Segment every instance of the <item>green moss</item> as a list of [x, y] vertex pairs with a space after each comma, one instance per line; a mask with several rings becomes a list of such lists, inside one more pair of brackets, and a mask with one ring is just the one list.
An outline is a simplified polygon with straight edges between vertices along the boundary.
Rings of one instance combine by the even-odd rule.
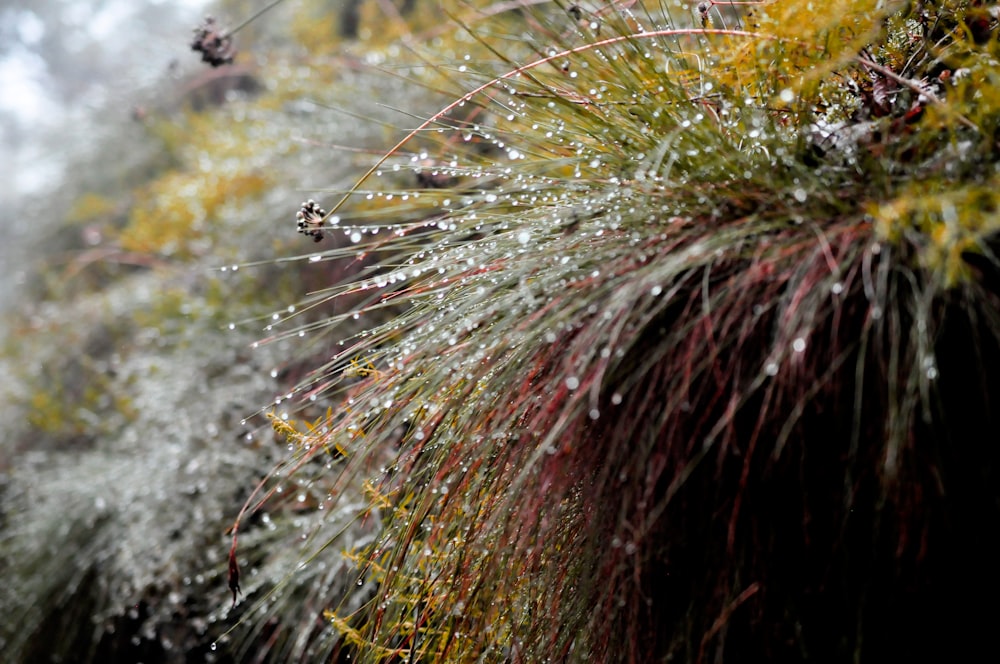
[[77, 199], [73, 204], [66, 218], [69, 223], [74, 224], [89, 222], [109, 217], [114, 215], [119, 206], [114, 199], [94, 193], [86, 193]]
[[197, 171], [192, 173], [169, 173], [160, 178], [137, 196], [136, 204], [131, 211], [128, 224], [120, 233], [119, 240], [124, 249], [140, 253], [185, 257], [206, 252], [213, 243], [205, 243], [206, 238], [213, 238], [221, 224], [217, 217], [225, 206], [245, 204], [248, 200], [260, 196], [266, 189], [267, 179], [257, 172], [231, 175]]

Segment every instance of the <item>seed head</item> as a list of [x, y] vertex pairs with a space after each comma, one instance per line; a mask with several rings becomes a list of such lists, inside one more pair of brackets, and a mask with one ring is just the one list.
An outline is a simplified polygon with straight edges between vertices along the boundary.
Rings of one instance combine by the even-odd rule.
[[314, 200], [310, 199], [304, 202], [296, 215], [298, 232], [313, 237], [314, 241], [318, 242], [322, 240], [324, 236], [322, 230], [323, 219], [326, 215], [326, 211], [319, 206]]

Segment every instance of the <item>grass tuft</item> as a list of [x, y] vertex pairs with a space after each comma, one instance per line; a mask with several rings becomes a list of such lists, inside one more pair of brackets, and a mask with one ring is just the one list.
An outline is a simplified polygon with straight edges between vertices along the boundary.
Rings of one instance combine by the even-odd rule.
[[[453, 20], [486, 55], [479, 61], [457, 57], [451, 76], [468, 90], [419, 123], [332, 204], [323, 228], [353, 241], [321, 256], [363, 255], [370, 266], [358, 279], [315, 294], [312, 307], [350, 301], [323, 329], [358, 318], [365, 326], [299, 385], [296, 397], [344, 401], [294, 447], [287, 469], [303, 473], [322, 452], [339, 449], [343, 460], [310, 478], [334, 496], [363, 478], [370, 504], [358, 514], [381, 527], [370, 544], [349, 554], [370, 597], [360, 608], [330, 607], [325, 616], [342, 637], [340, 648], [362, 661], [723, 661], [876, 659], [958, 651], [955, 634], [986, 634], [987, 615], [973, 608], [972, 595], [1000, 586], [991, 561], [997, 550], [996, 418], [990, 408], [1000, 357], [996, 256], [997, 98], [995, 18], [985, 38], [967, 27], [970, 2], [877, 3], [855, 0], [825, 3], [709, 3], [706, 11], [612, 2], [594, 13], [579, 6], [521, 4], [514, 16]], [[433, 187], [398, 186], [400, 172]]]

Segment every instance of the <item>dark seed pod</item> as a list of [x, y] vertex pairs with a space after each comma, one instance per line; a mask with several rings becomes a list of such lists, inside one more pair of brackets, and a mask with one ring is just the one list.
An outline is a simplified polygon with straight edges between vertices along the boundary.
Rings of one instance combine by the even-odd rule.
[[317, 242], [321, 241], [324, 237], [322, 230], [323, 219], [326, 215], [326, 211], [319, 206], [316, 202], [311, 199], [303, 203], [296, 215], [297, 225], [298, 232], [302, 233], [313, 238]]

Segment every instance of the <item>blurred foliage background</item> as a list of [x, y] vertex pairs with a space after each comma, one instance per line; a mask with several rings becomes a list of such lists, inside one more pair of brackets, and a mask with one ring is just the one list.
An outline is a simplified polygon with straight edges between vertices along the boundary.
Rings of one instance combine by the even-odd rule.
[[[311, 241], [295, 233], [294, 210], [316, 188], [346, 185], [372, 150], [389, 142], [393, 123], [407, 116], [379, 105], [378, 100], [407, 96], [415, 109], [431, 107], [423, 90], [373, 70], [385, 42], [341, 39], [339, 3], [290, 1], [240, 31], [236, 63], [219, 69], [206, 68], [189, 48], [193, 29], [209, 10], [233, 25], [250, 16], [244, 2], [179, 7], [172, 3], [52, 2], [1, 6], [5, 36], [0, 54], [38, 66], [31, 96], [5, 92], [3, 223], [3, 397], [0, 402], [7, 423], [0, 438], [3, 504], [0, 568], [9, 582], [0, 597], [5, 616], [0, 642], [5, 661], [240, 661], [238, 654], [213, 652], [212, 643], [245, 607], [229, 611], [224, 534], [255, 485], [287, 450], [263, 414], [295, 383], [305, 361], [329, 350], [289, 343], [261, 344], [274, 320], [288, 315], [305, 293], [342, 278], [352, 260], [275, 262], [313, 250]], [[288, 538], [276, 557], [258, 547], [242, 586], [247, 594], [276, 584], [298, 565], [296, 541], [312, 520], [294, 500], [277, 515], [256, 514], [259, 547]], [[337, 564], [297, 584], [338, 596]], [[268, 643], [274, 627], [248, 626], [248, 642]]]

